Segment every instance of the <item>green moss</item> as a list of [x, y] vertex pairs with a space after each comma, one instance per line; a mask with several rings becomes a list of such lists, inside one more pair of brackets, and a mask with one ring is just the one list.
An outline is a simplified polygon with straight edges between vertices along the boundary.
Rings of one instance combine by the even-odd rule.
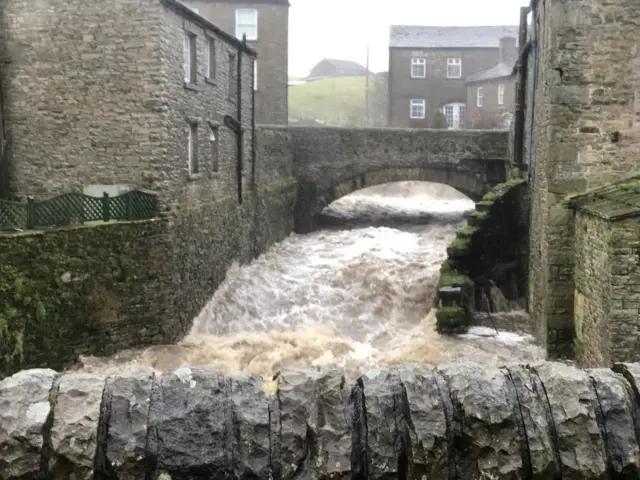
[[489, 215], [489, 211], [475, 210], [472, 213], [471, 211], [470, 217], [479, 218], [484, 218], [488, 216]]
[[462, 287], [473, 288], [473, 281], [467, 276], [458, 272], [454, 271], [441, 272], [440, 277], [438, 285], [440, 287]]
[[468, 225], [461, 228], [457, 231], [457, 237], [460, 238], [465, 238], [470, 237], [478, 231], [479, 230], [475, 227]]
[[468, 320], [467, 315], [463, 307], [457, 306], [449, 306], [436, 309], [436, 322], [437, 320], [436, 328], [439, 333], [464, 333], [468, 328]]

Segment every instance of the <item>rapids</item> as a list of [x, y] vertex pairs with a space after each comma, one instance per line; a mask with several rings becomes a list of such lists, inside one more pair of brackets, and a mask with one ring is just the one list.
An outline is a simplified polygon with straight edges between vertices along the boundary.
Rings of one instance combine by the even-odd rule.
[[[78, 369], [109, 373], [135, 369], [169, 370], [188, 365], [213, 365], [225, 372], [248, 371], [268, 376], [284, 367], [333, 364], [341, 366], [350, 378], [369, 368], [407, 362], [437, 364], [462, 356], [473, 357], [482, 362], [528, 361], [545, 356], [528, 335], [476, 327], [464, 336], [444, 337], [436, 333], [433, 307], [440, 266], [446, 257], [446, 248], [464, 221], [464, 213], [474, 207], [471, 201], [450, 187], [424, 182], [401, 182], [365, 189], [336, 201], [323, 214], [333, 226], [307, 235], [293, 234], [247, 265], [234, 264], [210, 301], [195, 319], [190, 333], [178, 344], [123, 351], [108, 358], [82, 357]], [[358, 226], [364, 219], [369, 225]]]

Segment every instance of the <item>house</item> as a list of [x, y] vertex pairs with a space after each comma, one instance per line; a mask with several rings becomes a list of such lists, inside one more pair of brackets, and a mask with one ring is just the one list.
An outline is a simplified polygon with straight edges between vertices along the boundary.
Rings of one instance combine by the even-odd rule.
[[245, 34], [248, 45], [258, 53], [255, 69], [255, 98], [256, 122], [260, 124], [286, 124], [288, 120], [288, 41], [289, 19], [289, 0], [183, 0], [187, 4], [201, 15], [224, 30], [233, 34], [240, 40]]
[[[254, 52], [250, 47], [175, 0], [148, 0], [126, 8], [120, 0], [82, 3], [82, 8], [68, 0], [47, 0], [24, 10], [19, 2], [6, 2], [0, 37], [1, 83], [5, 94], [4, 113], [11, 195], [20, 198], [30, 195], [37, 199], [69, 192], [116, 192], [132, 188], [155, 189], [164, 204], [179, 202], [186, 194], [202, 202], [223, 194], [233, 194], [239, 186], [235, 165], [252, 163], [252, 88]], [[239, 138], [234, 130], [237, 121], [245, 131]]]
[[467, 102], [467, 89], [466, 80], [470, 75], [490, 68], [500, 62], [500, 39], [506, 36], [518, 36], [518, 26], [484, 26], [462, 27], [412, 26], [399, 26], [395, 25], [390, 27], [389, 56], [389, 91], [388, 124], [394, 127], [430, 127], [435, 110], [441, 110], [446, 115], [450, 128], [463, 128]]
[[509, 125], [515, 102], [515, 77], [514, 66], [518, 57], [517, 42], [516, 37], [503, 37], [500, 41], [500, 61], [488, 69], [467, 76], [466, 116], [465, 123], [466, 128], [505, 128]]
[[365, 67], [353, 61], [333, 59], [324, 59], [319, 62], [311, 69], [307, 79], [316, 79], [336, 77], [344, 77], [363, 76], [367, 75], [368, 71]]

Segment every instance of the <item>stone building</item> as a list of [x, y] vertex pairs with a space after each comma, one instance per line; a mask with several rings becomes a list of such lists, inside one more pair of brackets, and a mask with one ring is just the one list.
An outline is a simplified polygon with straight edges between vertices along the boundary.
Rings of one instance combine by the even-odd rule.
[[466, 116], [465, 123], [466, 128], [508, 128], [514, 107], [515, 97], [515, 76], [513, 72], [517, 59], [517, 42], [515, 37], [502, 37], [500, 41], [500, 59], [497, 64], [485, 70], [467, 76]]
[[638, 259], [640, 251], [640, 176], [630, 179], [606, 186], [573, 198], [569, 204], [575, 211], [574, 225], [575, 247], [574, 280], [575, 284], [574, 299], [575, 356], [582, 364], [594, 366], [607, 365], [620, 361], [640, 361], [640, 263]]
[[312, 67], [306, 79], [315, 79], [337, 77], [342, 77], [365, 76], [369, 73], [367, 68], [354, 61], [335, 59], [327, 59], [325, 58]]
[[[614, 204], [635, 203], [625, 191], [596, 190], [637, 173], [640, 154], [640, 76], [640, 4], [635, 0], [622, 0], [614, 3], [603, 0], [590, 0], [588, 10], [583, 10], [584, 2], [575, 0], [533, 0], [532, 25], [540, 29], [520, 33], [533, 39], [524, 45], [517, 80], [514, 157], [528, 174], [531, 187], [531, 205], [528, 308], [539, 340], [553, 357], [574, 357], [587, 364], [600, 364], [608, 359], [637, 358], [634, 340], [621, 341], [622, 337], [634, 330], [639, 316], [632, 303], [635, 278], [632, 266], [624, 262], [637, 262], [638, 252], [633, 247], [637, 234], [636, 220], [617, 218]], [[568, 199], [595, 189], [596, 193], [588, 200], [571, 203]], [[620, 295], [627, 296], [628, 309], [620, 305]], [[526, 26], [528, 9], [524, 9], [521, 23]], [[603, 341], [611, 346], [610, 354], [604, 353]], [[598, 195], [610, 206], [597, 205]], [[520, 131], [524, 133], [522, 141], [517, 141]], [[606, 281], [611, 281], [610, 291], [606, 290]], [[605, 207], [613, 212], [600, 212]]]
[[200, 14], [226, 31], [232, 33], [240, 40], [245, 34], [248, 43], [257, 53], [254, 76], [256, 122], [260, 124], [288, 124], [288, 56], [289, 0], [184, 0], [184, 2]]
[[[245, 165], [249, 166], [252, 158], [252, 141], [253, 50], [176, 0], [166, 0], [82, 2], [82, 8], [67, 0], [50, 0], [34, 3], [24, 0], [3, 0], [4, 14], [0, 32], [1, 56], [9, 171], [11, 194], [16, 197], [44, 197], [72, 191], [119, 191], [134, 187], [155, 190], [165, 202], [181, 202], [188, 197], [203, 201], [224, 194], [233, 194], [247, 182]], [[245, 130], [241, 142], [224, 121], [226, 115], [238, 120]]]
[[500, 38], [517, 35], [518, 26], [441, 27], [425, 26], [394, 26], [390, 29], [389, 56], [389, 101], [388, 124], [394, 127], [430, 127], [435, 110], [440, 109], [447, 116], [450, 128], [463, 128], [467, 103], [467, 90], [466, 79], [472, 74], [489, 69], [500, 62]]

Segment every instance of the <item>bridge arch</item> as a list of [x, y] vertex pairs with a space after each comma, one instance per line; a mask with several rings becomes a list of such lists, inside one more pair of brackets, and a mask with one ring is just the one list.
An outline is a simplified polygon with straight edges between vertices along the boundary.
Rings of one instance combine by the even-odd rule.
[[306, 233], [314, 230], [317, 224], [317, 220], [323, 209], [334, 201], [361, 189], [389, 183], [405, 181], [423, 181], [444, 184], [456, 189], [475, 202], [479, 201], [482, 197], [491, 187], [483, 176], [469, 170], [452, 170], [450, 165], [439, 168], [436, 164], [428, 167], [384, 167], [353, 175], [343, 177], [333, 183], [300, 185], [296, 210], [296, 232], [301, 233]]

